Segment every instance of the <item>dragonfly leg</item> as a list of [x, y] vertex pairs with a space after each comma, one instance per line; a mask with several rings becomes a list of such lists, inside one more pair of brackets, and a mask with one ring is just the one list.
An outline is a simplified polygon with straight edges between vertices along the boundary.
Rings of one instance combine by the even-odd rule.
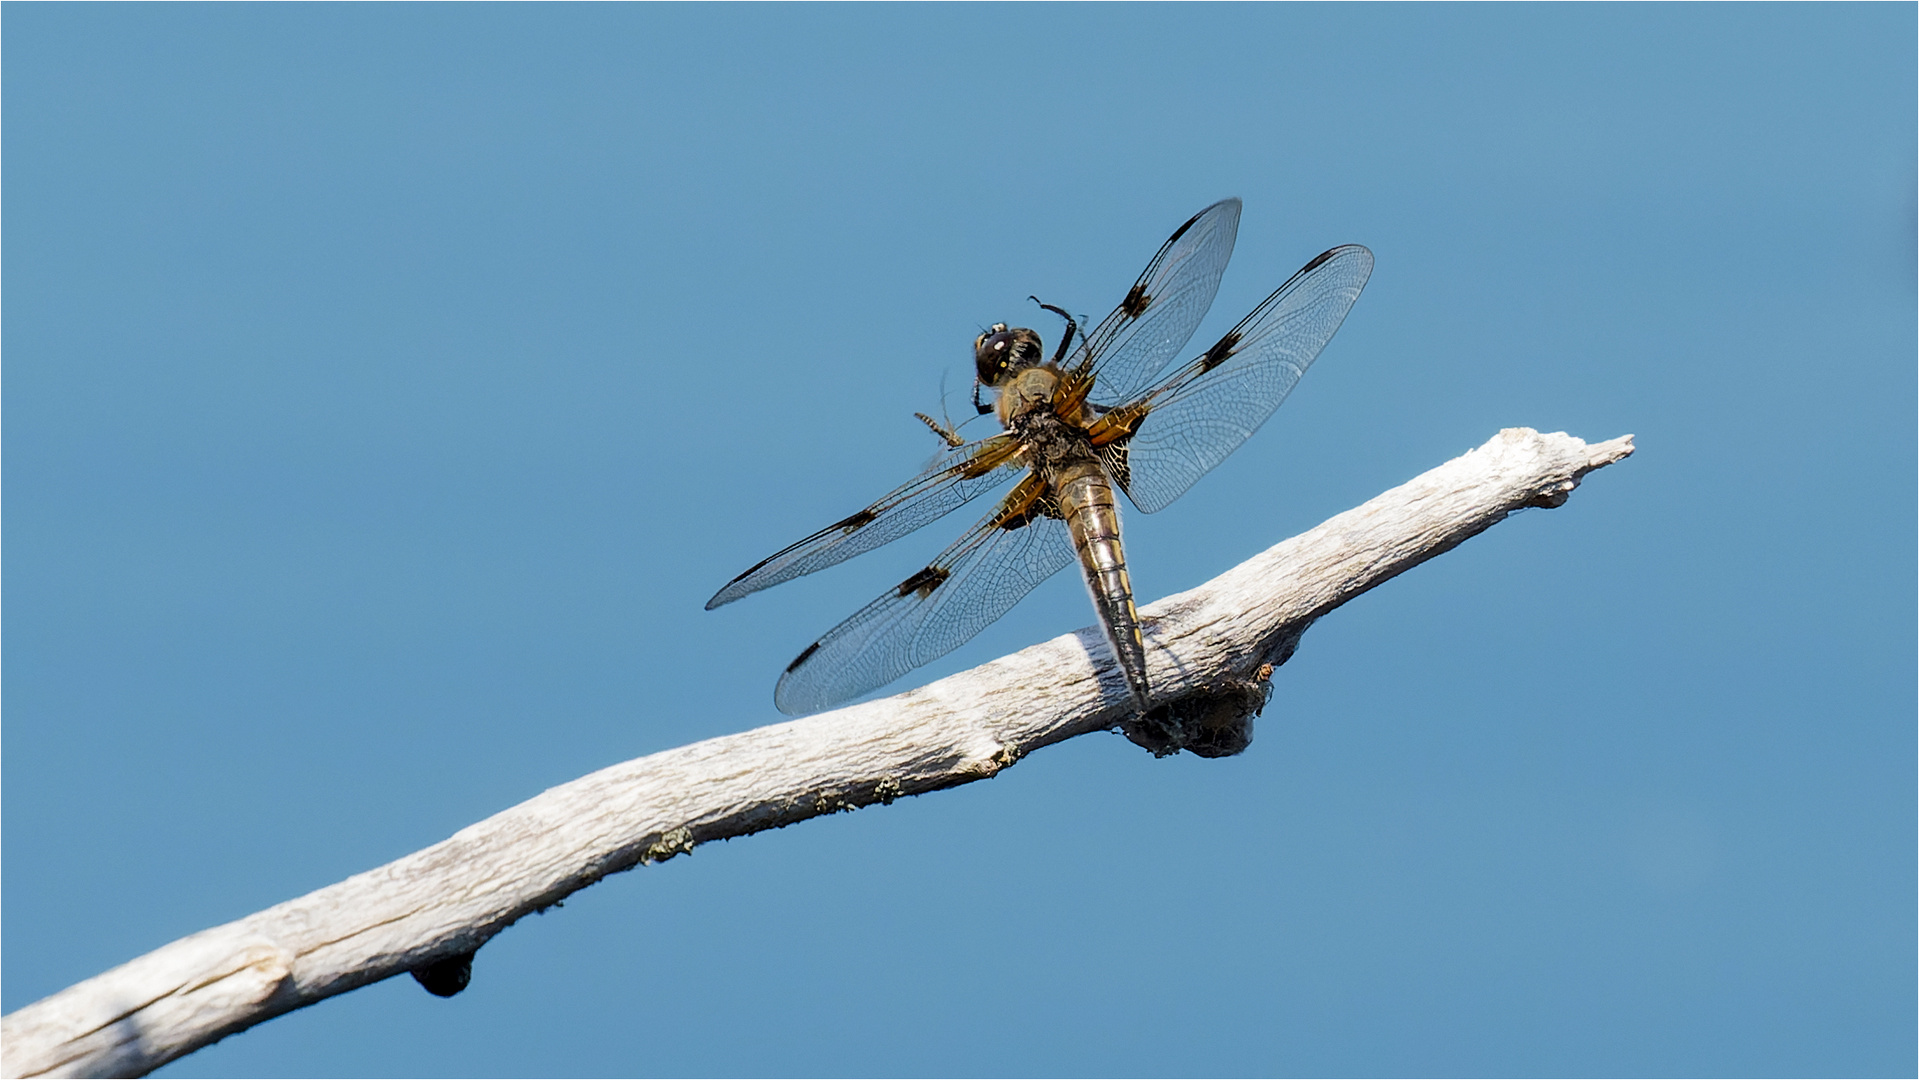
[[1066, 321], [1066, 327], [1052, 360], [1052, 365], [1057, 367], [1067, 354], [1077, 333], [1078, 323], [1069, 313], [1058, 307], [1039, 301], [1036, 296], [1029, 295], [1029, 299], [1045, 310], [1058, 315]]

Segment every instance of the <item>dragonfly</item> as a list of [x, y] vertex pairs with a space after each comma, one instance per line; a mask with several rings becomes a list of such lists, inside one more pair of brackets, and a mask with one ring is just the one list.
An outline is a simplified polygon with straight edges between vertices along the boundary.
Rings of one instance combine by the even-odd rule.
[[1336, 246], [1312, 259], [1215, 343], [1187, 362], [1169, 368], [1212, 305], [1236, 238], [1242, 202], [1230, 197], [1200, 211], [1172, 233], [1113, 311], [1087, 332], [1063, 309], [1033, 300], [1066, 323], [1050, 359], [1036, 330], [997, 323], [975, 339], [974, 407], [1000, 421], [999, 433], [969, 442], [951, 425], [918, 415], [946, 444], [928, 467], [880, 499], [763, 559], [722, 587], [705, 606], [709, 611], [761, 590], [822, 570], [901, 538], [986, 494], [1004, 490], [988, 513], [941, 553], [805, 648], [778, 678], [774, 704], [790, 716], [822, 711], [860, 697], [965, 644], [1050, 576], [1077, 561], [1126, 693], [1142, 714], [1152, 705], [1146, 645], [1125, 559], [1118, 494], [1147, 515], [1165, 508], [1248, 439], [1279, 406], [1337, 331], [1371, 275], [1373, 254], [1361, 245]]

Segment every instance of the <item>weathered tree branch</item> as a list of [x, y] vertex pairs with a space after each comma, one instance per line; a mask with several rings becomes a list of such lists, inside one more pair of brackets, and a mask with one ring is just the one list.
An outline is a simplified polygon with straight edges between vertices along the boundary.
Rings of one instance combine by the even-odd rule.
[[1203, 586], [1145, 607], [1151, 680], [1166, 705], [1139, 720], [1095, 630], [1082, 630], [894, 697], [689, 745], [619, 764], [542, 793], [415, 854], [232, 923], [191, 935], [0, 1019], [0, 1069], [7, 1076], [135, 1076], [274, 1016], [409, 970], [436, 994], [463, 988], [472, 952], [512, 923], [612, 874], [688, 852], [696, 845], [993, 776], [1035, 749], [1087, 732], [1123, 726], [1130, 738], [1158, 752], [1232, 753], [1243, 747], [1273, 664], [1283, 663], [1312, 621], [1393, 576], [1468, 539], [1524, 507], [1559, 507], [1586, 473], [1632, 454], [1631, 435], [1592, 446], [1566, 435], [1510, 428], [1483, 446], [1260, 554]]

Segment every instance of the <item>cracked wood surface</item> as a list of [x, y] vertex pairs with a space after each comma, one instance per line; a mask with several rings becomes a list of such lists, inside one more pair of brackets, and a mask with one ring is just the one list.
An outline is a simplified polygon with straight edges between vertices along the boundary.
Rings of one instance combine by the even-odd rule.
[[[0, 1071], [6, 1076], [136, 1076], [271, 1017], [385, 978], [468, 954], [513, 923], [610, 874], [689, 852], [696, 845], [994, 776], [1036, 748], [1133, 720], [1128, 694], [1095, 629], [1089, 627], [893, 697], [700, 742], [621, 763], [549, 790], [414, 854], [231, 923], [191, 935], [0, 1018]], [[1199, 587], [1144, 607], [1150, 676], [1157, 702], [1195, 698], [1228, 681], [1262, 677], [1287, 658], [1312, 621], [1378, 584], [1462, 542], [1521, 508], [1561, 506], [1586, 473], [1632, 454], [1631, 435], [1598, 444], [1522, 428], [1503, 431], [1486, 444], [1268, 550]]]

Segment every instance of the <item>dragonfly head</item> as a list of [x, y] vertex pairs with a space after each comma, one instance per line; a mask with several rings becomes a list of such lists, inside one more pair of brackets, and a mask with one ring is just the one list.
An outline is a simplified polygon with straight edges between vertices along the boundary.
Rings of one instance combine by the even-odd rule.
[[1003, 324], [996, 324], [976, 339], [975, 350], [976, 366], [979, 382], [989, 387], [999, 387], [1018, 371], [1042, 364], [1044, 352], [1039, 335], [1033, 330], [1022, 328], [1010, 328]]

